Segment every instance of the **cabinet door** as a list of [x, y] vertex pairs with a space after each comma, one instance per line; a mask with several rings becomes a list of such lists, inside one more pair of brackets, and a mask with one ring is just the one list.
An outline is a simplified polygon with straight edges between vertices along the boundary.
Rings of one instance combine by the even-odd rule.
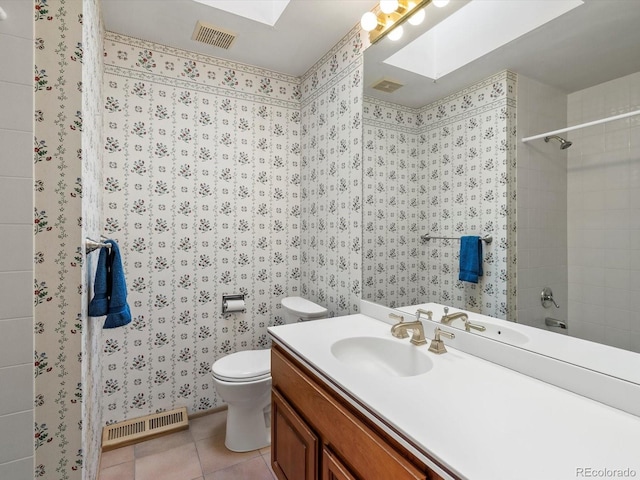
[[279, 480], [318, 480], [318, 438], [315, 434], [279, 393], [275, 388], [272, 392], [272, 410], [271, 433], [272, 437], [271, 454], [272, 467]]
[[393, 439], [387, 435], [383, 436], [373, 429], [368, 421], [330, 392], [331, 390], [300, 368], [298, 363], [275, 345], [272, 351], [271, 373], [274, 388], [285, 396], [305, 418], [325, 444], [330, 445], [332, 450], [347, 462], [352, 473], [356, 478], [382, 480], [426, 480], [428, 468], [423, 465], [417, 465], [411, 460], [409, 454], [405, 453], [392, 443]]
[[349, 471], [332, 453], [326, 446], [323, 448], [322, 465], [322, 480], [356, 480], [356, 477], [352, 475]]

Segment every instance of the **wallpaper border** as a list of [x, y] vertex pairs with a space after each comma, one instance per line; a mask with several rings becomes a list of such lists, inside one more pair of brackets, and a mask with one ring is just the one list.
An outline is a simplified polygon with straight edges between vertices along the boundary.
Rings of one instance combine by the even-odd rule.
[[209, 65], [229, 67], [245, 72], [254, 74], [267, 76], [296, 85], [300, 84], [300, 78], [290, 75], [247, 64], [236, 62], [211, 55], [200, 53], [173, 47], [151, 41], [146, 40], [109, 31], [105, 31], [105, 42], [114, 42], [132, 46], [139, 48], [147, 48], [165, 54], [173, 55], [186, 58], [190, 58]]
[[124, 78], [135, 79], [157, 84], [217, 95], [232, 97], [237, 99], [250, 101], [263, 104], [285, 107], [286, 108], [299, 108], [300, 101], [279, 99], [231, 89], [198, 83], [189, 80], [173, 79], [168, 78], [162, 75], [136, 71], [132, 69], [128, 68], [110, 65], [105, 65], [105, 74], [114, 75]]

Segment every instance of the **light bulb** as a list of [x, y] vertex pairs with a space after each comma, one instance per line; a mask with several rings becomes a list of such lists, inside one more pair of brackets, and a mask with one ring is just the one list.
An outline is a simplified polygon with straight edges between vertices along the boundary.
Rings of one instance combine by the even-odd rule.
[[365, 31], [369, 32], [375, 29], [378, 25], [378, 20], [376, 15], [372, 12], [366, 12], [361, 19], [361, 26]]
[[424, 9], [420, 9], [413, 14], [412, 15], [408, 20], [409, 23], [414, 26], [419, 25], [424, 21], [426, 15]]
[[402, 37], [403, 33], [403, 28], [402, 26], [398, 26], [390, 32], [387, 36], [390, 40], [395, 41], [399, 40]]
[[399, 6], [398, 1], [399, 0], [381, 0], [380, 3], [380, 9], [383, 13], [388, 14], [390, 14], [397, 10], [398, 6]]
[[449, 0], [432, 0], [432, 3], [437, 7], [441, 8], [446, 6], [449, 2]]

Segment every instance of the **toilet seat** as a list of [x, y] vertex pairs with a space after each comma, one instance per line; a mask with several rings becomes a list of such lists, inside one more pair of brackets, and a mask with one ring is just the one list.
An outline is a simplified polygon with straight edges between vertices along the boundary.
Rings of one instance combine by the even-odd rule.
[[271, 362], [270, 349], [265, 349], [261, 350], [252, 350], [235, 352], [218, 360], [212, 365], [211, 370], [214, 377], [226, 382], [250, 382], [269, 378]]

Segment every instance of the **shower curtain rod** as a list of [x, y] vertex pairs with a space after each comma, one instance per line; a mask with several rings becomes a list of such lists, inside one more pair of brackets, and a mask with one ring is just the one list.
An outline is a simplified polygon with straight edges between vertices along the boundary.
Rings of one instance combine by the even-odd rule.
[[521, 138], [521, 142], [528, 142], [528, 141], [542, 138], [560, 133], [568, 132], [574, 130], [612, 121], [633, 116], [640, 115], [640, 110], [634, 111], [593, 121], [569, 127], [564, 128], [533, 136]]

